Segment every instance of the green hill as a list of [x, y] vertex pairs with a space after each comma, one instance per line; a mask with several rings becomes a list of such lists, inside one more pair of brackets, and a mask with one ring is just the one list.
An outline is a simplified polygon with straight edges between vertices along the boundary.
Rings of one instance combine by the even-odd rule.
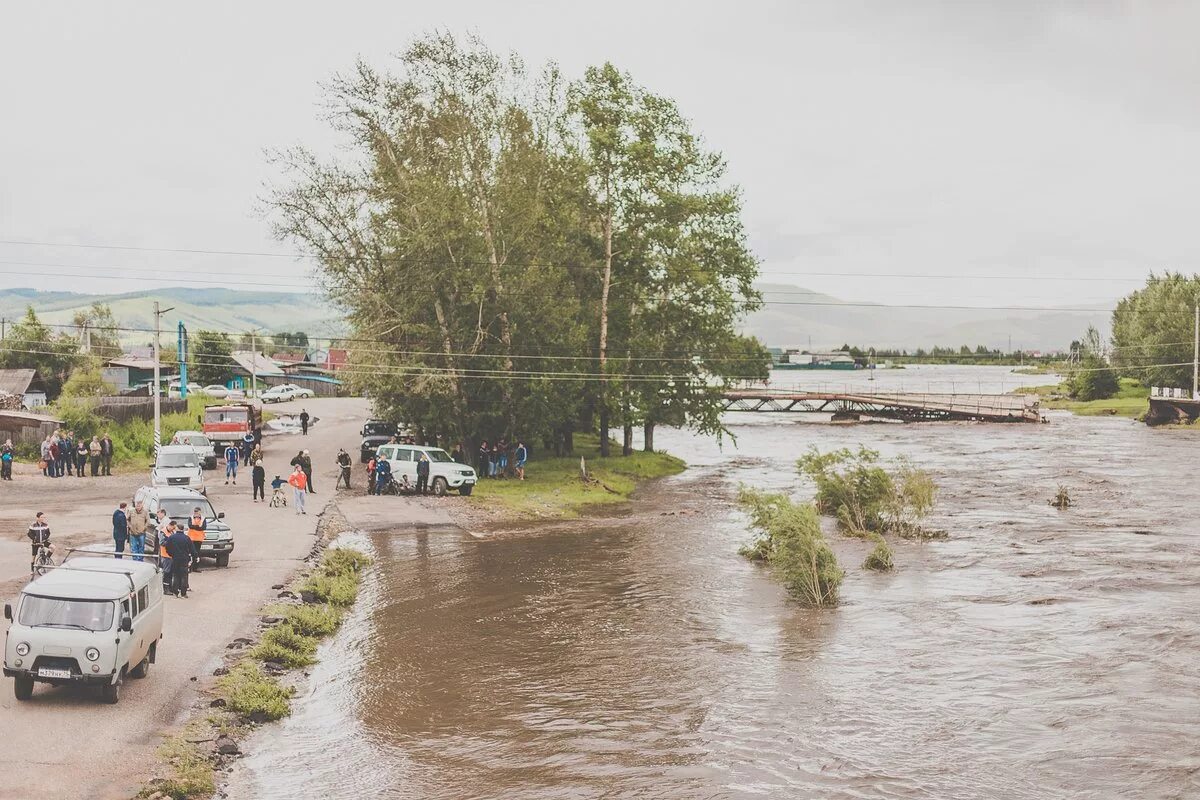
[[[179, 287], [106, 295], [65, 292], [44, 292], [22, 288], [0, 290], [0, 316], [12, 321], [23, 315], [27, 306], [32, 305], [42, 321], [51, 324], [70, 324], [75, 312], [97, 302], [107, 303], [123, 328], [153, 329], [153, 304], [156, 300], [165, 308], [174, 308], [163, 317], [163, 333], [172, 334], [181, 319], [191, 332], [203, 328], [236, 333], [256, 329], [266, 333], [302, 330], [314, 338], [342, 335], [345, 331], [339, 312], [320, 296], [311, 294], [261, 291], [242, 291], [219, 288], [193, 288]], [[129, 344], [145, 343], [149, 338], [144, 334], [131, 332], [123, 335], [123, 341]]]

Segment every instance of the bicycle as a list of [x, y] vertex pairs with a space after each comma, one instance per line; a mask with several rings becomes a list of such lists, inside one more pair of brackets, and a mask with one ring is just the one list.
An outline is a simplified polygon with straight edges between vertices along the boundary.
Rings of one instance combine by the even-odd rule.
[[52, 547], [47, 543], [40, 543], [34, 557], [31, 571], [34, 576], [40, 576], [44, 575], [52, 568], [56, 565], [52, 557]]

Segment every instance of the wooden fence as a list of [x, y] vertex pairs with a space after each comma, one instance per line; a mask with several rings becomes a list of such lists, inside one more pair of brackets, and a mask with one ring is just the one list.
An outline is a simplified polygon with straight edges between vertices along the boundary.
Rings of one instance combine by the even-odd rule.
[[[154, 412], [153, 397], [110, 396], [97, 398], [95, 413], [116, 422], [121, 423], [134, 419], [153, 420]], [[161, 414], [187, 412], [188, 400], [177, 398], [160, 398]]]

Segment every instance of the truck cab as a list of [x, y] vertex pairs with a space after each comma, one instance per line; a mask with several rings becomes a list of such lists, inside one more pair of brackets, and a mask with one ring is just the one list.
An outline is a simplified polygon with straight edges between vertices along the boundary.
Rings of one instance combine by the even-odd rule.
[[214, 453], [220, 455], [229, 444], [239, 446], [247, 433], [257, 434], [262, 426], [262, 412], [260, 407], [251, 402], [207, 406], [204, 410], [202, 432], [212, 443]]
[[26, 585], [14, 605], [5, 604], [4, 615], [10, 622], [4, 646], [3, 674], [14, 679], [14, 691], [17, 701], [31, 700], [36, 682], [56, 686], [78, 684], [98, 686], [106, 703], [118, 703], [122, 683], [129, 677], [144, 678], [155, 660], [163, 626], [163, 595], [161, 574], [156, 563], [106, 557], [75, 557]]

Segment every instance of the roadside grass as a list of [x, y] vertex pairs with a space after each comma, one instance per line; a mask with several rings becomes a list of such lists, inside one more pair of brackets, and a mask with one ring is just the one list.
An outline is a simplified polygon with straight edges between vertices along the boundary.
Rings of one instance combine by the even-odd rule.
[[1148, 411], [1149, 388], [1134, 379], [1121, 377], [1117, 394], [1112, 398], [1090, 401], [1081, 401], [1073, 400], [1066, 396], [1065, 386], [1022, 387], [1015, 391], [1020, 394], [1036, 394], [1042, 399], [1042, 408], [1068, 410], [1080, 416], [1118, 416], [1136, 419], [1140, 418]]
[[174, 774], [147, 787], [139, 793], [139, 797], [149, 797], [156, 794], [169, 796], [175, 800], [186, 800], [190, 798], [207, 797], [215, 792], [214, 764], [195, 745], [188, 741], [186, 732], [166, 739], [159, 749], [158, 754], [162, 760], [171, 765]]
[[294, 693], [294, 688], [281, 686], [277, 680], [265, 674], [257, 664], [245, 662], [237, 665], [218, 681], [218, 686], [226, 701], [228, 710], [248, 718], [267, 720], [276, 720], [290, 714], [290, 701]]
[[[620, 456], [620, 444], [613, 443], [613, 456], [602, 458], [598, 455], [599, 439], [594, 435], [579, 434], [575, 438], [575, 454], [570, 456], [539, 455], [536, 449], [526, 468], [526, 480], [482, 478], [477, 484], [469, 500], [480, 507], [504, 510], [520, 517], [576, 518], [590, 506], [615, 504], [627, 501], [639, 484], [647, 480], [678, 474], [686, 468], [685, 462], [663, 452], [636, 451], [630, 456]], [[580, 456], [585, 459], [588, 471], [599, 483], [584, 483], [580, 477]]]

